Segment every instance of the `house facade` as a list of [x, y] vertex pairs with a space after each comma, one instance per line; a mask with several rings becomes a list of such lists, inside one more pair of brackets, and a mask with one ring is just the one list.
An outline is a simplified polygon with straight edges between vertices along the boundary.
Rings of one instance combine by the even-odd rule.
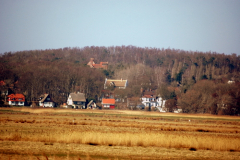
[[157, 97], [157, 100], [158, 106], [163, 107], [165, 107], [165, 104], [166, 100], [163, 100], [162, 97]]
[[142, 96], [141, 98], [142, 104], [146, 107], [152, 108], [156, 108], [161, 112], [166, 112], [165, 104], [166, 100], [163, 100], [159, 95], [157, 98], [156, 94], [156, 90], [149, 90], [151, 91], [146, 91], [142, 92]]
[[115, 99], [102, 99], [102, 108], [105, 109], [114, 109], [115, 107]]
[[70, 93], [70, 94], [67, 100], [67, 105], [72, 106], [72, 108], [79, 109], [85, 109], [86, 99], [84, 94], [83, 93], [79, 93], [79, 92], [77, 93]]
[[127, 106], [128, 108], [133, 110], [134, 109], [140, 109], [143, 107], [138, 105], [142, 105], [139, 99], [139, 97], [133, 97], [131, 98], [127, 98]]
[[155, 97], [157, 98], [148, 96], [144, 96], [141, 98], [142, 102], [142, 103], [145, 107], [156, 108], [161, 112], [165, 112], [168, 110], [165, 108], [165, 104], [166, 100], [164, 100], [160, 97]]
[[146, 105], [144, 106], [147, 107], [154, 107], [158, 106], [158, 104], [156, 100], [156, 97], [155, 97], [148, 95], [144, 95], [146, 96], [142, 96], [141, 100], [142, 98], [142, 104]]
[[44, 94], [40, 96], [39, 101], [39, 106], [42, 107], [55, 107], [55, 103], [52, 98], [51, 98], [49, 94]]
[[22, 94], [10, 94], [8, 97], [9, 105], [24, 106], [25, 102], [25, 96]]

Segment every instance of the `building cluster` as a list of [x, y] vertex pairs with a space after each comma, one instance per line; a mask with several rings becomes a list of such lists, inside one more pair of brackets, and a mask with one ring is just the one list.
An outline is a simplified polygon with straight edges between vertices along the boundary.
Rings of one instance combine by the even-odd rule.
[[[133, 97], [131, 98], [121, 97], [114, 92], [115, 89], [120, 89], [125, 90], [128, 85], [128, 79], [107, 79], [106, 77], [104, 84], [104, 89], [99, 99], [102, 109], [112, 109], [116, 108], [116, 104], [121, 103], [125, 103], [128, 108], [133, 109], [147, 109], [151, 110], [153, 109], [158, 110], [161, 112], [167, 112], [165, 105], [166, 100], [162, 99], [160, 95], [157, 95], [156, 90], [141, 90], [141, 97]], [[73, 92], [68, 95], [67, 102], [62, 106], [66, 108], [83, 109], [93, 109], [98, 107], [95, 102], [94, 103], [92, 99], [90, 102], [86, 102], [86, 98], [84, 93], [77, 92]], [[38, 101], [36, 102], [38, 107], [56, 107], [56, 104], [52, 98], [49, 94], [45, 93], [45, 94], [40, 95]], [[25, 96], [22, 94], [12, 94], [8, 95], [6, 93], [9, 105], [24, 106], [25, 104]], [[100, 62], [100, 64], [95, 63], [93, 58], [91, 58], [87, 65], [92, 68], [101, 69], [108, 69], [108, 62]], [[0, 85], [4, 85], [2, 80]]]

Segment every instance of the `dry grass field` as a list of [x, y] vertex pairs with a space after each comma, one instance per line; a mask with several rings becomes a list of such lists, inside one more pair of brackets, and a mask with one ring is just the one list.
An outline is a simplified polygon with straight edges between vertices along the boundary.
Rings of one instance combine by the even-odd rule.
[[87, 160], [91, 159], [106, 160], [112, 159], [114, 160], [127, 159], [240, 159], [240, 117], [230, 116], [196, 115], [163, 113], [154, 112], [136, 111], [110, 110], [83, 110], [61, 109], [45, 109], [19, 108], [0, 108], [0, 159], [33, 159], [51, 159], [55, 160], [64, 159], [76, 159]]

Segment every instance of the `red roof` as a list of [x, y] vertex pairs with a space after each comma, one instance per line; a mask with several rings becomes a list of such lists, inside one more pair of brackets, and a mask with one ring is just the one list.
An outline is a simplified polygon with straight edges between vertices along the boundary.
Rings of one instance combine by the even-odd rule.
[[93, 64], [93, 67], [96, 68], [102, 68], [102, 65], [100, 64]]
[[0, 86], [3, 86], [7, 84], [3, 81], [0, 81]]
[[115, 104], [115, 99], [102, 99], [102, 104]]
[[100, 62], [100, 64], [93, 64], [91, 65], [95, 68], [100, 68], [107, 69], [108, 62]]
[[153, 96], [151, 95], [144, 95], [143, 98], [153, 98]]
[[11, 101], [19, 101], [24, 102], [25, 100], [25, 96], [22, 94], [10, 94], [8, 97], [10, 102]]

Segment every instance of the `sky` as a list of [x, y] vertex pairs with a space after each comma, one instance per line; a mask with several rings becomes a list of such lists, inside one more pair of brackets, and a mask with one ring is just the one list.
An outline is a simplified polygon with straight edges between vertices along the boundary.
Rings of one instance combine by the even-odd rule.
[[55, 49], [67, 47], [103, 46], [107, 47], [112, 46], [126, 46], [130, 45], [138, 47], [159, 48], [171, 48], [189, 51], [214, 52], [228, 54], [235, 53], [240, 56], [240, 0], [0, 0], [0, 53], [21, 51], [26, 50], [36, 50]]

